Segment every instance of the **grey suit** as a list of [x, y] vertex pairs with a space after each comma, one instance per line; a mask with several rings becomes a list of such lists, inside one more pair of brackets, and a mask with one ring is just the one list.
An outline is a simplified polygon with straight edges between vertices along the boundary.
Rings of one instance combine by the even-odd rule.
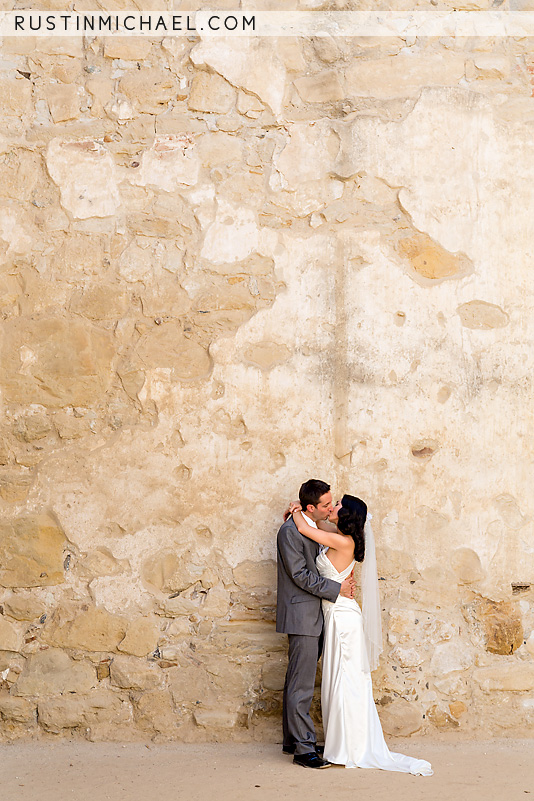
[[339, 595], [340, 583], [319, 576], [315, 563], [319, 548], [318, 544], [300, 534], [291, 517], [279, 529], [277, 540], [278, 583], [277, 588], [277, 631], [288, 634], [289, 644], [288, 665], [284, 689], [283, 706], [283, 735], [285, 747], [295, 747], [295, 754], [304, 754], [315, 750], [316, 736], [310, 713], [310, 707], [313, 696], [317, 663], [320, 654], [323, 617], [321, 606], [321, 597], [334, 602]]

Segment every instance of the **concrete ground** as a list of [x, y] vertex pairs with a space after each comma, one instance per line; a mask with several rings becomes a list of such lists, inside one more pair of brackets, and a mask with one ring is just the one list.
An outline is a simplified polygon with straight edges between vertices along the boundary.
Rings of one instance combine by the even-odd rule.
[[334, 767], [321, 771], [307, 770], [292, 764], [291, 758], [282, 755], [280, 746], [260, 744], [145, 745], [141, 744], [41, 743], [0, 745], [0, 798], [4, 801], [106, 801], [317, 801], [375, 801], [520, 801], [534, 795], [534, 740], [503, 740], [445, 743], [420, 739], [407, 741], [395, 740], [389, 742], [391, 749], [430, 760], [435, 772], [433, 777], [425, 778], [387, 772]]

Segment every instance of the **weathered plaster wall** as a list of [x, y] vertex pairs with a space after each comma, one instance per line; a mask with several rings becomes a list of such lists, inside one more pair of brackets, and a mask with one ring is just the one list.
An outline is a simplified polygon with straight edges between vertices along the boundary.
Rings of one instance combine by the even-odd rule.
[[22, 39], [2, 41], [0, 176], [1, 435], [0, 440], [0, 724], [3, 738], [56, 735], [104, 739], [269, 738], [278, 733], [286, 644], [274, 631], [274, 540], [284, 506], [307, 476], [332, 480], [335, 496], [346, 490], [363, 496], [372, 511], [378, 546], [387, 648], [374, 682], [384, 726], [390, 734], [454, 729], [468, 733], [528, 733], [534, 711], [534, 610], [529, 586], [534, 570], [532, 507], [532, 195], [534, 183], [532, 48], [530, 40], [277, 39]]

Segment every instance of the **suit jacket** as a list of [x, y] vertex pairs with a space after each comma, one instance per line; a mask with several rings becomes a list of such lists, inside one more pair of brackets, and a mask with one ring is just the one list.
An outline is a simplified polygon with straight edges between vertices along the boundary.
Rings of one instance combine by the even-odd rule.
[[321, 602], [322, 597], [334, 603], [339, 595], [340, 583], [321, 577], [317, 570], [315, 562], [320, 546], [312, 540], [301, 535], [291, 517], [280, 528], [277, 538], [277, 609], [276, 630], [281, 633], [320, 636], [323, 624]]

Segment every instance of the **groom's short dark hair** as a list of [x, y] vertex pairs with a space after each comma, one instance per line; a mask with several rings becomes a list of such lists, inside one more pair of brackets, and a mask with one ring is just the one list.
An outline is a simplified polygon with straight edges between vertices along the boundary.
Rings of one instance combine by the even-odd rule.
[[305, 512], [309, 504], [316, 506], [322, 496], [330, 491], [330, 485], [323, 481], [315, 479], [311, 479], [302, 484], [299, 491], [299, 500], [303, 511]]

